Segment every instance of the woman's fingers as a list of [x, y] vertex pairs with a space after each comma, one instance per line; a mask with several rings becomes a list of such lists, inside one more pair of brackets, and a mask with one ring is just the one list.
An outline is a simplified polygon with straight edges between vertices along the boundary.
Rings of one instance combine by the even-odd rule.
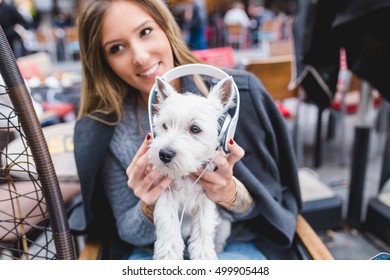
[[145, 138], [143, 142], [138, 150], [135, 155], [130, 165], [129, 165], [128, 169], [132, 167], [133, 164], [137, 163], [140, 158], [146, 154], [147, 154], [147, 150], [148, 150], [151, 138], [151, 134], [149, 133], [148, 133]]
[[[231, 139], [230, 139], [228, 144], [229, 154], [222, 152], [214, 158], [213, 163], [216, 167], [216, 171], [206, 170], [202, 169], [192, 175], [193, 180], [200, 180], [197, 182], [204, 187], [207, 194], [210, 199], [217, 202], [226, 200], [226, 197], [231, 197], [235, 190], [235, 185], [233, 179], [233, 170], [234, 164], [238, 161], [244, 156], [245, 152], [240, 146]], [[197, 178], [202, 175], [199, 179]]]
[[228, 148], [231, 152], [231, 153], [227, 155], [227, 160], [229, 163], [229, 164], [233, 166], [236, 162], [240, 160], [245, 154], [245, 153], [244, 149], [240, 146], [232, 139], [230, 139], [228, 144]]
[[164, 177], [156, 184], [152, 185], [148, 193], [148, 197], [143, 200], [147, 205], [154, 205], [161, 194], [161, 193], [167, 189], [173, 180], [174, 179], [172, 179], [168, 177]]
[[132, 161], [128, 167], [126, 171], [126, 173], [128, 177], [128, 183], [129, 187], [131, 187], [131, 183], [136, 180], [138, 180], [148, 172], [150, 172], [150, 168], [148, 165], [148, 156], [147, 152], [149, 145], [151, 137], [151, 133], [148, 133], [145, 138], [145, 139], [140, 147], [136, 153]]
[[172, 181], [172, 179], [168, 177], [162, 177], [158, 171], [154, 170], [148, 174], [142, 182], [143, 184], [138, 187], [134, 188], [134, 193], [137, 197], [148, 205], [154, 205], [157, 199], [161, 194], [169, 186]]

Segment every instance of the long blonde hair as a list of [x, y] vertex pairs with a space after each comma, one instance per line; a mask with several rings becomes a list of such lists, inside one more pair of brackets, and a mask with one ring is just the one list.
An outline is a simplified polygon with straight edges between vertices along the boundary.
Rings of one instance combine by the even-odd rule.
[[[101, 46], [102, 26], [103, 19], [105, 12], [111, 3], [125, 0], [83, 0], [78, 19], [78, 28], [82, 68], [83, 82], [81, 92], [80, 107], [78, 117], [99, 113], [106, 115], [115, 114], [116, 119], [112, 124], [116, 123], [121, 119], [123, 101], [129, 89], [129, 85], [119, 78], [112, 70], [104, 58], [103, 51]], [[192, 63], [201, 63], [201, 61], [192, 54], [183, 40], [180, 29], [171, 13], [164, 3], [160, 0], [127, 0], [135, 3], [149, 13], [164, 31], [170, 43], [173, 54], [174, 62], [174, 66]]]

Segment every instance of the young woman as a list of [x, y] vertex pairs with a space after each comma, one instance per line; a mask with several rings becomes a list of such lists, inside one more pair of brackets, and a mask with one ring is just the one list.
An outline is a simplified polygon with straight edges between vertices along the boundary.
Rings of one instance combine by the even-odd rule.
[[[83, 84], [79, 118], [75, 130], [75, 156], [82, 189], [88, 236], [104, 242], [105, 253], [104, 258], [117, 259], [151, 259], [153, 254], [153, 244], [155, 240], [155, 227], [153, 223], [153, 207], [159, 196], [171, 184], [172, 178], [160, 178], [159, 169], [153, 169], [148, 162], [147, 151], [150, 140], [147, 106], [149, 94], [157, 75], [161, 76], [175, 66], [200, 62], [191, 53], [183, 41], [178, 26], [162, 0], [89, 0], [83, 2], [78, 22], [83, 76]], [[234, 141], [230, 139], [228, 147], [232, 153], [217, 156], [214, 161], [216, 171], [206, 171], [200, 180], [209, 198], [217, 203], [226, 216], [233, 222], [231, 235], [223, 253], [218, 254], [220, 259], [273, 259], [290, 258], [296, 223], [296, 216], [300, 207], [300, 196], [295, 161], [288, 133], [283, 120], [269, 95], [256, 77], [246, 72], [234, 70], [226, 70], [234, 79], [240, 92], [242, 107]], [[196, 89], [194, 80], [184, 78], [174, 83], [176, 89]]]

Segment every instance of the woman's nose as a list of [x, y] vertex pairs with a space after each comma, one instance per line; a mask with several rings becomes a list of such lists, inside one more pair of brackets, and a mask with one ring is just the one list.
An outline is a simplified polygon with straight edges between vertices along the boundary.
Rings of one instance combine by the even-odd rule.
[[132, 46], [133, 50], [133, 64], [139, 66], [145, 65], [149, 59], [149, 53], [145, 46], [141, 44], [135, 44]]

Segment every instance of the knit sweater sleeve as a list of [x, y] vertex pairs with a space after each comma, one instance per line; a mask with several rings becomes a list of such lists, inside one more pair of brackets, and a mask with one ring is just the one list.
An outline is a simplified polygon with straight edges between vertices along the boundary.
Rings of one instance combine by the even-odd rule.
[[152, 244], [155, 240], [155, 225], [149, 220], [145, 216], [142, 212], [140, 206], [140, 200], [136, 197], [131, 189], [127, 185], [127, 178], [126, 171], [122, 166], [117, 158], [116, 159], [110, 151], [105, 160], [103, 169], [103, 182], [104, 190], [109, 201], [115, 218], [119, 236], [123, 240], [135, 246], [142, 246]]

